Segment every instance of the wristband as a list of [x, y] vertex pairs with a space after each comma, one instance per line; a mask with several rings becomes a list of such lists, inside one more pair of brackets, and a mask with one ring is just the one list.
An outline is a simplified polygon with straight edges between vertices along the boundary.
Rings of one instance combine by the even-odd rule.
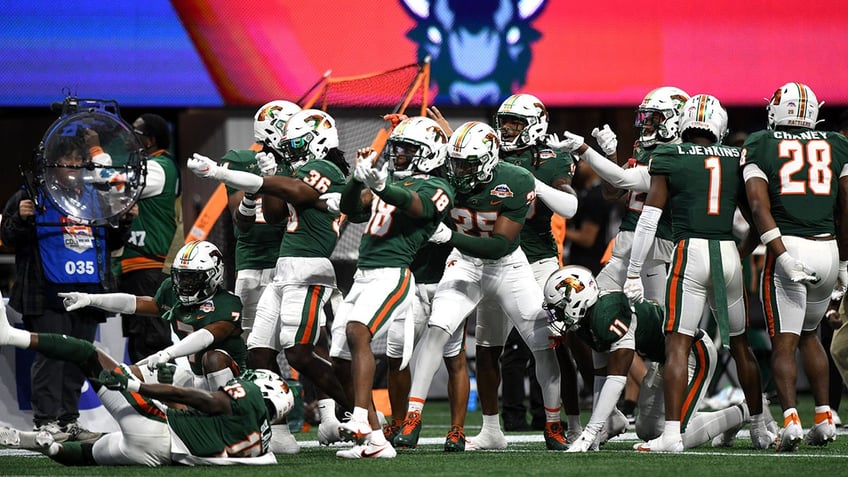
[[779, 228], [775, 227], [775, 228], [769, 230], [763, 233], [760, 238], [762, 244], [766, 245], [773, 240], [782, 236]]
[[138, 392], [140, 389], [140, 385], [141, 385], [140, 381], [133, 379], [128, 379], [127, 386], [127, 390], [131, 392]]
[[246, 199], [248, 198], [243, 198], [238, 208], [239, 213], [245, 216], [251, 217], [256, 215], [255, 202], [254, 200]]

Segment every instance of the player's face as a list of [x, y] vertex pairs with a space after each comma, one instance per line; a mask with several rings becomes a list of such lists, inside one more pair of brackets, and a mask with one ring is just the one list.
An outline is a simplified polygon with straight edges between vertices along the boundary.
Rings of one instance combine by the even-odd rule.
[[392, 143], [390, 147], [391, 148], [390, 152], [394, 165], [396, 171], [404, 171], [409, 169], [413, 159], [418, 152], [419, 146], [407, 143], [398, 142], [396, 143]]
[[664, 119], [663, 115], [659, 112], [650, 110], [639, 110], [637, 112], [635, 125], [643, 131], [643, 135], [647, 135], [656, 131]]
[[499, 117], [500, 134], [503, 141], [507, 142], [511, 141], [520, 135], [527, 125], [526, 121], [520, 118], [513, 116], [508, 116], [504, 115]]

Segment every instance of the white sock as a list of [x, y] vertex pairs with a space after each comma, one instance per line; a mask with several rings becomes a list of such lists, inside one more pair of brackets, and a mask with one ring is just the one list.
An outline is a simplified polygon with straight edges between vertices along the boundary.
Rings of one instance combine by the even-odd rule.
[[418, 398], [422, 401], [427, 397], [433, 378], [442, 363], [442, 358], [444, 346], [450, 337], [448, 333], [440, 328], [436, 327], [430, 327], [424, 336], [424, 339], [418, 345], [420, 349], [418, 353], [418, 358], [415, 364], [415, 371], [411, 385], [410, 396]]
[[421, 413], [423, 411], [424, 401], [418, 398], [414, 398], [410, 397], [408, 405], [408, 412], [417, 412]]
[[351, 419], [353, 421], [368, 422], [368, 410], [364, 408], [358, 407], [354, 407]]
[[370, 444], [377, 445], [384, 445], [387, 441], [383, 433], [382, 428], [377, 430], [373, 430], [369, 435], [368, 440]]
[[784, 409], [783, 416], [784, 418], [788, 417], [793, 414], [797, 414], [797, 409], [793, 407], [794, 408], [789, 408], [785, 410]]
[[681, 439], [680, 426], [680, 421], [666, 421], [664, 426], [663, 437], [667, 443], [669, 441], [676, 440], [674, 441]]
[[582, 431], [582, 426], [580, 420], [580, 415], [567, 415], [567, 422], [569, 431]]
[[831, 409], [829, 405], [824, 405], [822, 406], [815, 406], [815, 408], [814, 412], [817, 413], [822, 413], [829, 412]]
[[336, 405], [335, 400], [328, 398], [318, 400], [318, 406], [320, 417], [320, 421], [323, 423], [329, 423], [337, 420], [335, 412]]
[[560, 411], [561, 408], [557, 407], [557, 408], [552, 410], [546, 407], [544, 408], [545, 412], [546, 422], [558, 422], [561, 420]]
[[482, 430], [487, 429], [500, 432], [499, 414], [490, 415], [482, 414]]
[[741, 410], [738, 406], [732, 406], [719, 411], [711, 412], [696, 413], [690, 420], [683, 436], [684, 447], [688, 449], [699, 446], [707, 442], [729, 429], [739, 425], [743, 422], [743, 414]]
[[288, 436], [292, 435], [288, 424], [279, 424], [273, 425], [271, 427], [272, 432], [272, 436]]

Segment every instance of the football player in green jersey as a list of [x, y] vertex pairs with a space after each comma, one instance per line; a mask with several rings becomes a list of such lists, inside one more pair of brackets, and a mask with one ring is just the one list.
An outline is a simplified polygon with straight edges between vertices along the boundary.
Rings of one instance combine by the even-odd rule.
[[[570, 154], [559, 153], [546, 145], [549, 115], [543, 103], [535, 96], [525, 93], [512, 95], [501, 104], [495, 116], [495, 127], [500, 139], [499, 161], [509, 163], [524, 168], [533, 174], [537, 188], [537, 198], [530, 203], [527, 216], [520, 235], [521, 247], [530, 263], [536, 281], [541, 287], [548, 276], [559, 267], [557, 246], [551, 231], [551, 219], [554, 210], [566, 219], [572, 218], [576, 212], [576, 194], [570, 185], [572, 176], [573, 164]], [[482, 301], [478, 307], [478, 314], [493, 316], [492, 320], [486, 322], [487, 326], [476, 328], [477, 348], [476, 353], [477, 359], [505, 360], [501, 353], [518, 352], [505, 345], [511, 326], [503, 311], [494, 301]], [[579, 417], [579, 401], [577, 372], [568, 346], [561, 346], [556, 349], [562, 374], [561, 390], [568, 423], [568, 435], [576, 439], [582, 429]], [[482, 395], [497, 392], [496, 382], [489, 385], [484, 375], [482, 384], [478, 378], [478, 392]], [[575, 196], [566, 198], [564, 202], [553, 199], [552, 193]], [[526, 361], [531, 355], [530, 350], [523, 346]], [[591, 375], [591, 363], [586, 368], [586, 375]], [[587, 348], [582, 356], [590, 356]], [[501, 320], [495, 320], [494, 316], [502, 316]], [[560, 436], [557, 431], [551, 436]], [[545, 194], [542, 188], [550, 193]]]
[[[119, 363], [86, 341], [64, 335], [32, 333], [12, 327], [8, 321], [4, 309], [0, 307], [0, 344], [36, 351], [58, 360], [63, 360], [78, 365], [88, 379], [106, 409], [117, 421], [120, 431], [105, 434], [93, 443], [68, 442], [57, 443], [48, 432], [28, 432], [0, 426], [0, 445], [36, 450], [65, 465], [134, 465], [157, 466], [173, 464], [193, 465], [276, 464], [276, 459], [269, 449], [270, 425], [280, 421], [292, 407], [294, 398], [286, 383], [272, 372], [259, 371], [229, 380], [220, 386], [210, 390], [159, 383], [143, 378], [144, 374], [138, 366]], [[165, 402], [185, 405], [188, 409], [166, 408]], [[162, 370], [168, 366], [161, 362], [156, 369]], [[222, 354], [222, 360], [230, 359]]]
[[[596, 365], [604, 372], [603, 382], [595, 399], [592, 415], [583, 433], [571, 443], [568, 452], [585, 452], [596, 449], [608, 438], [623, 430], [627, 422], [616, 422], [615, 415], [623, 416], [614, 407], [625, 385], [626, 376], [635, 355], [641, 355], [655, 363], [642, 385], [639, 396], [640, 410], [636, 424], [636, 432], [639, 438], [647, 440], [657, 437], [662, 431], [664, 424], [664, 411], [662, 363], [665, 359], [665, 345], [663, 333], [663, 310], [660, 305], [646, 300], [631, 305], [622, 291], [607, 292], [599, 290], [596, 280], [588, 269], [578, 266], [567, 266], [551, 274], [544, 287], [545, 307], [549, 315], [549, 322], [555, 336], [562, 336], [567, 330], [575, 330], [578, 337], [592, 347]], [[683, 444], [685, 448], [697, 447], [721, 433], [727, 432], [733, 436], [748, 419], [747, 405], [743, 404], [708, 413], [697, 412], [713, 377], [717, 361], [717, 353], [713, 342], [703, 330], [697, 329], [688, 354], [687, 392], [683, 410]]]
[[[255, 327], [248, 340], [248, 347], [252, 349], [262, 348], [274, 352], [284, 350], [289, 364], [302, 373], [345, 409], [353, 408], [331, 367], [329, 356], [321, 353], [321, 347], [316, 346], [326, 321], [323, 309], [336, 285], [335, 272], [329, 258], [338, 239], [339, 223], [338, 214], [328, 211], [321, 195], [342, 192], [348, 167], [342, 152], [338, 148], [338, 132], [333, 118], [325, 112], [311, 109], [297, 112], [286, 122], [281, 134], [280, 146], [292, 172], [290, 177], [278, 176], [261, 177], [247, 172], [230, 170], [199, 154], [187, 160], [187, 167], [198, 176], [216, 179], [234, 188], [250, 193], [282, 199], [288, 223], [279, 251], [274, 279], [264, 291], [257, 306], [256, 323], [273, 323], [273, 327]], [[319, 428], [319, 441], [330, 443], [338, 440], [338, 423], [331, 408], [321, 414], [325, 422]]]
[[[404, 327], [399, 342], [393, 347], [401, 349], [400, 369], [406, 368], [411, 356], [415, 323], [413, 313], [415, 281], [409, 268], [414, 256], [445, 218], [453, 202], [453, 190], [443, 178], [415, 172], [397, 183], [390, 183], [388, 175], [389, 161], [379, 170], [372, 166], [373, 150], [367, 148], [360, 150], [358, 164], [341, 197], [341, 210], [353, 220], [360, 220], [366, 207], [362, 199], [363, 188], [368, 187], [373, 195], [370, 201], [370, 217], [362, 237], [354, 282], [334, 322], [331, 355], [340, 380], [353, 379], [349, 385], [356, 405], [351, 419], [341, 425], [340, 432], [347, 437], [356, 440], [358, 445], [351, 449], [337, 452], [337, 456], [344, 458], [391, 458], [397, 454], [384, 435], [371, 404], [371, 394], [374, 372], [374, 358], [370, 346], [373, 339], [388, 331], [388, 324], [397, 317], [403, 317]], [[392, 137], [406, 139], [404, 131], [410, 128], [421, 129], [426, 139], [418, 144], [419, 148], [427, 148], [419, 159], [429, 161], [412, 170], [437, 168], [444, 159], [440, 154], [446, 138], [435, 122], [426, 118], [412, 118], [398, 124]], [[397, 149], [396, 139], [389, 147], [390, 152]]]
[[755, 448], [767, 448], [774, 442], [766, 429], [763, 414], [759, 370], [747, 337], [747, 315], [740, 259], [732, 234], [733, 218], [742, 190], [739, 168], [740, 149], [720, 144], [727, 131], [727, 114], [717, 99], [708, 95], [696, 95], [685, 103], [680, 120], [681, 144], [660, 146], [654, 149], [649, 164], [651, 187], [636, 228], [624, 291], [632, 302], [640, 301], [645, 293], [640, 277], [641, 269], [655, 236], [663, 207], [669, 204], [676, 244], [667, 283], [665, 324], [666, 346], [664, 377], [666, 382], [664, 393], [666, 412], [665, 428], [662, 435], [638, 446], [639, 451], [681, 452], [684, 446], [681, 436], [681, 420], [686, 384], [687, 357], [706, 304], [710, 306], [718, 323], [722, 344], [730, 348], [752, 417], [751, 435]]
[[767, 250], [761, 281], [764, 311], [772, 340], [772, 364], [777, 392], [784, 412], [784, 427], [781, 432], [779, 451], [791, 451], [796, 449], [804, 435], [796, 409], [796, 351], [800, 350], [816, 404], [814, 424], [805, 437], [809, 445], [825, 445], [836, 437], [828, 395], [828, 362], [817, 331], [835, 286], [837, 295], [848, 285], [848, 172], [848, 142], [839, 132], [815, 131], [819, 104], [813, 91], [806, 84], [786, 83], [775, 91], [768, 105], [768, 129], [750, 135], [744, 144], [743, 155], [745, 186], [755, 225]]
[[[160, 285], [155, 297], [134, 295], [123, 293], [92, 294], [73, 292], [58, 294], [63, 298], [66, 310], [71, 311], [90, 306], [112, 312], [160, 317], [170, 323], [174, 333], [179, 337], [180, 341], [137, 362], [146, 374], [144, 379], [149, 380], [158, 365], [180, 357], [187, 357], [191, 368], [192, 375], [177, 374], [177, 384], [215, 389], [239, 374], [245, 368], [246, 348], [241, 335], [241, 304], [240, 299], [223, 288], [224, 274], [223, 256], [214, 244], [204, 241], [191, 241], [179, 250], [172, 266], [171, 276]], [[235, 368], [222, 365], [204, 369], [204, 354], [211, 350], [220, 350], [232, 358]]]
[[[452, 245], [455, 249], [448, 258], [448, 264], [434, 297], [428, 332], [422, 344], [410, 395], [409, 411], [421, 412], [433, 377], [439, 365], [439, 356], [452, 333], [463, 324], [466, 317], [482, 300], [491, 299], [498, 301], [533, 353], [537, 363], [536, 372], [543, 394], [548, 422], [546, 433], [550, 434], [553, 424], [560, 424], [560, 372], [554, 350], [549, 347], [545, 314], [540, 306], [541, 290], [536, 283], [526, 258], [519, 246], [519, 237], [529, 206], [537, 194], [534, 179], [528, 171], [511, 164], [498, 162], [499, 142], [496, 132], [486, 124], [474, 121], [463, 124], [455, 130], [448, 143], [447, 152], [450, 180], [457, 192], [457, 201], [450, 213], [456, 231], [441, 225], [430, 241]], [[493, 396], [481, 396], [484, 424], [479, 436], [466, 440], [466, 450], [506, 448], [507, 444], [499, 423], [497, 393]], [[497, 388], [497, 362], [477, 362], [478, 385], [484, 373]], [[480, 315], [477, 322], [488, 318]]]
[[[404, 118], [395, 125], [388, 140], [384, 155], [394, 182], [403, 183], [411, 176], [429, 175], [444, 178], [446, 174], [444, 166], [444, 148], [448, 138], [434, 120], [423, 117]], [[386, 353], [388, 360], [388, 392], [393, 413], [392, 420], [384, 429], [385, 437], [396, 447], [416, 447], [417, 435], [410, 435], [415, 426], [403, 427], [404, 419], [415, 424], [417, 416], [405, 416], [411, 382], [410, 366], [401, 369], [405, 338], [406, 316], [400, 315], [391, 321], [387, 334]], [[455, 331], [443, 349], [443, 359], [447, 369], [451, 419], [451, 428], [448, 433], [444, 447], [446, 451], [462, 451], [465, 445], [464, 424], [469, 392], [469, 377], [464, 346], [465, 328], [461, 327]], [[434, 295], [451, 247], [427, 242], [416, 253], [410, 265], [415, 280], [414, 327], [413, 344], [417, 345], [425, 333]], [[367, 208], [374, 196], [363, 198], [363, 206]], [[404, 429], [408, 431], [398, 443], [395, 439]], [[370, 213], [360, 218], [364, 221], [370, 219]], [[359, 219], [349, 216], [349, 220]]]
[[[252, 195], [231, 187], [227, 187], [228, 207], [233, 218], [236, 241], [235, 259], [236, 277], [234, 293], [241, 298], [243, 308], [242, 319], [243, 337], [248, 345], [247, 363], [249, 367], [270, 369], [282, 374], [281, 368], [288, 371], [288, 365], [284, 355], [280, 355], [273, 346], [250, 339], [254, 324], [259, 297], [274, 276], [276, 261], [286, 226], [281, 213], [286, 204], [274, 195], [264, 197]], [[221, 163], [230, 169], [249, 172], [261, 176], [290, 176], [291, 171], [281, 152], [282, 129], [289, 118], [302, 109], [294, 103], [282, 100], [274, 100], [260, 107], [254, 115], [254, 139], [261, 150], [230, 150], [221, 159]], [[288, 422], [273, 426], [271, 445], [272, 451], [279, 454], [291, 454], [299, 452], [300, 446], [290, 432]], [[276, 315], [263, 314], [264, 319], [255, 325], [260, 330], [257, 335], [275, 340]], [[321, 404], [334, 410], [336, 406], [328, 399]], [[266, 219], [266, 209], [269, 205], [277, 214], [269, 213]]]

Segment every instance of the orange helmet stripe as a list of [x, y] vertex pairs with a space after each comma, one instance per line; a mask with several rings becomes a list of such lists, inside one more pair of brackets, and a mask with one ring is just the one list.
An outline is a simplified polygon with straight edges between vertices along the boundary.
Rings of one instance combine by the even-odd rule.
[[806, 93], [806, 88], [803, 84], [799, 83], [795, 83], [795, 84], [799, 91], [799, 96], [798, 115], [797, 115], [799, 119], [805, 119], [806, 115], [806, 111], [807, 103], [808, 99]]

